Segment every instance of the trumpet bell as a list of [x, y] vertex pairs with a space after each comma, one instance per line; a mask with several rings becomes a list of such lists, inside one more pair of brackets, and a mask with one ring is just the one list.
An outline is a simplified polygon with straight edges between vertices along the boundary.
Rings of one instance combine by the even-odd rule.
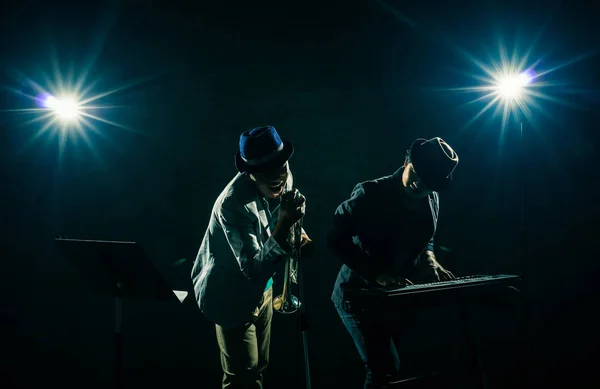
[[295, 313], [299, 308], [301, 304], [298, 298], [292, 295], [286, 298], [284, 295], [278, 295], [273, 300], [273, 309], [280, 313], [287, 314]]

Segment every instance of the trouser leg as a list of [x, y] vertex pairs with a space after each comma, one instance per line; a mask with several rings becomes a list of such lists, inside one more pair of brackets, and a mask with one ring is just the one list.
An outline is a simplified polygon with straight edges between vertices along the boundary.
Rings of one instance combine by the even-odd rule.
[[361, 357], [366, 367], [366, 374], [364, 386], [365, 389], [376, 389], [385, 388], [388, 382], [397, 378], [400, 370], [400, 364], [398, 354], [389, 329], [389, 324], [382, 321], [375, 317], [371, 317], [364, 315], [349, 314], [338, 307], [338, 313], [346, 328], [350, 334]]
[[219, 346], [223, 373], [222, 389], [262, 389], [263, 385], [262, 375], [268, 364], [269, 356], [272, 312], [272, 287], [264, 295], [260, 305], [255, 310], [250, 321], [240, 327], [224, 329], [217, 324], [216, 329], [217, 341]]

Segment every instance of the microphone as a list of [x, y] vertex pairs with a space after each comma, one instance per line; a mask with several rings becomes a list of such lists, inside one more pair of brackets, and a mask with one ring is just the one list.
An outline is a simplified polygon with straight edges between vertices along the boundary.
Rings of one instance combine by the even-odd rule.
[[[304, 215], [293, 225], [291, 232], [291, 236], [292, 235], [288, 241], [295, 251], [298, 257], [301, 245], [301, 239], [303, 219]], [[300, 192], [297, 188], [293, 188], [288, 190], [284, 190], [284, 192], [282, 195], [282, 201], [292, 201], [297, 202], [302, 197]], [[292, 197], [290, 192], [294, 193]]]

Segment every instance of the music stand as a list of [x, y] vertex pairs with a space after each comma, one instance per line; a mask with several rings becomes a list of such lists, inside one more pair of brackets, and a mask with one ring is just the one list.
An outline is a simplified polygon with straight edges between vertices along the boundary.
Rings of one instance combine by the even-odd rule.
[[89, 240], [67, 239], [59, 236], [55, 241], [61, 251], [78, 271], [80, 275], [96, 293], [113, 297], [115, 301], [115, 384], [118, 389], [123, 388], [123, 363], [122, 310], [122, 299], [126, 297], [134, 297], [144, 299], [178, 302], [182, 303], [187, 296], [187, 292], [172, 290], [139, 244], [134, 242]]

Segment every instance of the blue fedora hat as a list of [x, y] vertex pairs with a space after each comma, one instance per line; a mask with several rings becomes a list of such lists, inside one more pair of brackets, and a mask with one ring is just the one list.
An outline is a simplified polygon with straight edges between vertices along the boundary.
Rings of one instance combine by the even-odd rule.
[[439, 137], [435, 137], [428, 140], [420, 138], [413, 142], [410, 149], [410, 159], [413, 165], [415, 171], [421, 181], [430, 189], [438, 192], [448, 189], [452, 182], [452, 175], [459, 162], [458, 156], [451, 146]]
[[248, 130], [241, 134], [239, 142], [239, 150], [235, 156], [235, 165], [239, 172], [249, 174], [258, 173], [281, 167], [288, 161], [293, 154], [294, 150], [293, 145], [288, 141], [281, 138], [273, 126], [264, 126]]

